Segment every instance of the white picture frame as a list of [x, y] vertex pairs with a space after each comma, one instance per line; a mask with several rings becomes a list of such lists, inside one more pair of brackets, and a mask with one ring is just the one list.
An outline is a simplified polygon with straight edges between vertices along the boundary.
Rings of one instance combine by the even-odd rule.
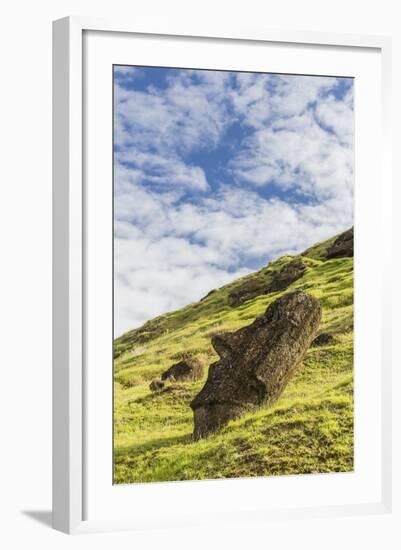
[[[130, 22], [108, 21], [85, 17], [69, 17], [54, 22], [53, 31], [53, 527], [66, 533], [141, 528], [146, 522], [146, 516], [140, 524], [133, 518], [117, 518], [89, 519], [85, 517], [86, 500], [85, 479], [88, 474], [84, 458], [87, 434], [85, 393], [88, 382], [85, 370], [86, 345], [85, 302], [86, 287], [84, 274], [88, 251], [85, 246], [84, 187], [84, 157], [83, 122], [85, 105], [83, 99], [83, 76], [84, 32], [124, 33], [128, 35], [165, 36], [179, 37], [183, 40], [219, 40], [287, 44], [310, 47], [319, 46], [336, 47], [351, 51], [360, 49], [373, 50], [380, 55], [381, 67], [381, 185], [386, 194], [380, 213], [382, 234], [391, 231], [386, 213], [391, 209], [390, 185], [391, 177], [389, 136], [390, 128], [390, 81], [391, 43], [388, 37], [365, 36], [256, 29], [192, 29], [169, 26], [165, 28], [143, 28]], [[383, 323], [380, 338], [381, 356], [380, 372], [381, 382], [376, 391], [380, 392], [381, 414], [381, 442], [380, 455], [381, 483], [380, 498], [370, 502], [348, 503], [311, 507], [282, 508], [266, 513], [262, 509], [256, 519], [262, 521], [271, 517], [310, 517], [314, 515], [339, 515], [389, 512], [391, 508], [391, 385], [390, 329]], [[385, 273], [390, 273], [390, 269], [384, 269], [381, 282], [383, 289], [380, 308], [387, 313], [383, 317], [383, 322], [388, 324], [390, 303], [389, 286]], [[184, 517], [179, 524], [191, 525], [191, 518]], [[389, 254], [382, 260], [388, 265]], [[156, 487], [151, 491], [163, 490]], [[150, 490], [143, 486], [142, 491]]]

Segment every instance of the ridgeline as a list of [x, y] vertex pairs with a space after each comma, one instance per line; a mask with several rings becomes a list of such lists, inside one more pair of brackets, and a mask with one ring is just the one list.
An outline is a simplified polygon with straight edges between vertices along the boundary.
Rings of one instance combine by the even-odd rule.
[[[246, 477], [308, 473], [351, 471], [353, 467], [353, 229], [314, 246], [297, 256], [283, 256], [260, 270], [210, 292], [204, 298], [181, 309], [158, 317], [116, 339], [114, 345], [114, 483], [120, 483]], [[247, 326], [264, 313], [270, 304], [289, 291], [303, 290], [319, 301], [322, 315], [318, 333], [279, 399], [271, 407], [263, 406], [232, 421], [205, 439], [193, 440], [194, 423], [190, 404], [205, 384], [209, 366], [219, 359], [211, 342], [215, 336]], [[182, 364], [197, 364], [197, 375], [155, 383], [152, 390], [148, 387], [176, 364]]]

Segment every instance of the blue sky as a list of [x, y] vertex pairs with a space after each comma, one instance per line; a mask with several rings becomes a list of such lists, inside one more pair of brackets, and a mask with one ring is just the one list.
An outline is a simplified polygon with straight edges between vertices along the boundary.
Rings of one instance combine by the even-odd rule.
[[339, 78], [141, 67], [115, 66], [114, 71], [114, 124], [115, 323], [116, 336], [159, 314], [175, 309], [200, 298], [210, 290], [265, 265], [269, 260], [285, 253], [295, 253], [352, 225], [353, 219], [353, 79]]

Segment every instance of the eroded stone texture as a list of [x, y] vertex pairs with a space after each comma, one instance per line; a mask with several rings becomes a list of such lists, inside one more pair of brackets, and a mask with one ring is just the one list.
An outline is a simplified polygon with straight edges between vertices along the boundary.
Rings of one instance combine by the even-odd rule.
[[163, 389], [165, 385], [161, 380], [155, 379], [150, 383], [149, 388], [152, 391], [157, 391]]
[[244, 282], [233, 289], [228, 295], [228, 302], [231, 307], [237, 307], [243, 303], [258, 296], [265, 294], [269, 292], [269, 286], [270, 282], [266, 281], [266, 277], [254, 277], [249, 280], [244, 281]]
[[230, 420], [238, 417], [246, 411], [264, 405], [268, 406], [273, 404], [281, 394], [316, 334], [321, 319], [321, 309], [318, 300], [303, 291], [297, 291], [287, 294], [270, 304], [265, 313], [251, 324], [234, 332], [217, 335], [212, 338], [212, 344], [221, 359], [210, 366], [207, 380], [203, 388], [190, 404], [194, 412], [194, 438], [199, 439], [217, 430]]
[[306, 267], [300, 258], [296, 258], [285, 264], [283, 268], [277, 273], [275, 275], [270, 285], [269, 284], [268, 292], [275, 292], [284, 290], [294, 282], [302, 277], [306, 271]]
[[348, 230], [337, 237], [333, 244], [328, 248], [327, 253], [327, 259], [339, 258], [354, 257], [354, 251], [353, 242], [354, 244], [353, 236], [353, 227]]
[[190, 359], [181, 361], [173, 365], [166, 371], [161, 375], [161, 380], [173, 379], [177, 381], [188, 381], [190, 380], [194, 381], [198, 380], [203, 377], [204, 371], [203, 366], [199, 360], [195, 358]]
[[336, 340], [332, 334], [328, 333], [321, 333], [312, 341], [311, 346], [312, 347], [317, 347], [331, 345], [336, 343]]
[[302, 277], [306, 271], [306, 267], [301, 258], [295, 258], [286, 263], [280, 270], [275, 273], [270, 270], [265, 271], [258, 276], [254, 276], [250, 279], [246, 280], [241, 284], [235, 287], [228, 295], [228, 302], [231, 307], [237, 307], [245, 302], [258, 296], [271, 293], [285, 290], [293, 283]]

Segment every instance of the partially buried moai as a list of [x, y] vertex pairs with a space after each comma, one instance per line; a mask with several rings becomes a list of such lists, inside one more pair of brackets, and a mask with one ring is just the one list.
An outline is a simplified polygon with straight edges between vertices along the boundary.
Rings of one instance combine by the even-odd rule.
[[256, 319], [253, 323], [234, 332], [213, 336], [212, 345], [220, 357], [219, 361], [210, 366], [207, 380], [203, 388], [190, 404], [194, 414], [194, 438], [199, 439], [217, 430], [230, 420], [237, 418], [245, 412], [261, 406], [270, 406], [278, 399], [301, 361], [315, 336], [321, 319], [321, 307], [317, 299], [302, 291], [296, 291], [284, 295], [269, 306], [264, 314]]

